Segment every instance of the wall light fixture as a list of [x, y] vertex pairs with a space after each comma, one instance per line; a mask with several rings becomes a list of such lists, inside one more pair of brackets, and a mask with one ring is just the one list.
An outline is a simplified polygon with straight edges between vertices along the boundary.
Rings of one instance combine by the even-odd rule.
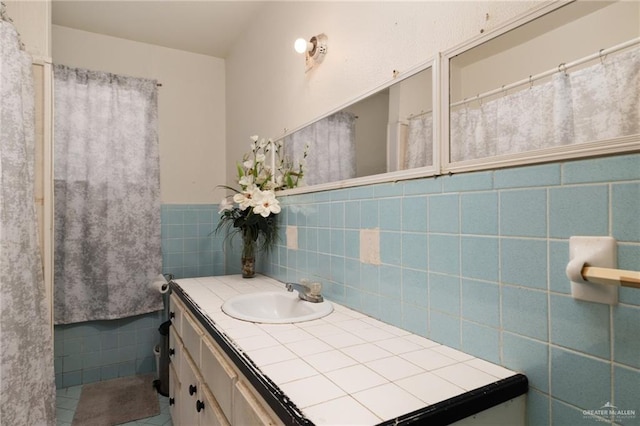
[[299, 53], [305, 53], [306, 71], [310, 70], [314, 65], [322, 62], [327, 52], [327, 37], [323, 33], [318, 35], [314, 36], [308, 41], [302, 38], [297, 39], [294, 44], [294, 49]]

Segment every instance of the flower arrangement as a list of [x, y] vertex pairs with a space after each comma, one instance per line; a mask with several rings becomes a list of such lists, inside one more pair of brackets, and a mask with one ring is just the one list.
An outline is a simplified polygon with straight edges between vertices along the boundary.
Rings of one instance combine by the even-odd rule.
[[[251, 151], [243, 156], [242, 163], [237, 163], [238, 182], [240, 190], [224, 185], [219, 185], [235, 193], [222, 199], [219, 212], [220, 220], [215, 232], [226, 231], [229, 238], [240, 232], [243, 244], [242, 255], [242, 276], [251, 278], [255, 273], [255, 252], [256, 248], [268, 251], [275, 245], [278, 232], [276, 216], [282, 210], [275, 195], [276, 190], [292, 188], [302, 185], [304, 162], [308, 152], [305, 148], [303, 158], [294, 169], [292, 161], [283, 155], [282, 142], [275, 143], [270, 139], [261, 139], [257, 136], [251, 136]], [[272, 165], [267, 165], [267, 156], [271, 153]]]

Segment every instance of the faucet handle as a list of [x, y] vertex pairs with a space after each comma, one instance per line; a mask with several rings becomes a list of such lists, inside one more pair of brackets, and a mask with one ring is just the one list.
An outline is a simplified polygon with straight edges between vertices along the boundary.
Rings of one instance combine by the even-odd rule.
[[314, 282], [308, 284], [310, 290], [310, 294], [314, 296], [317, 296], [321, 294], [322, 286], [323, 285], [319, 282]]

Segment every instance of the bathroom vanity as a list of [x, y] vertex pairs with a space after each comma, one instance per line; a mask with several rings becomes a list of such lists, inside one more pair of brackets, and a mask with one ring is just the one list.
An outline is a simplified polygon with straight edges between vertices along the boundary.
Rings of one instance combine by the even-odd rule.
[[529, 386], [525, 376], [389, 325], [333, 302], [333, 312], [319, 319], [294, 323], [274, 324], [254, 323], [233, 318], [222, 311], [222, 304], [233, 296], [262, 292], [287, 292], [283, 283], [262, 276], [247, 280], [236, 275], [175, 280], [170, 299], [170, 408], [174, 426], [214, 425], [409, 424], [416, 422], [434, 424], [525, 424], [525, 395]]

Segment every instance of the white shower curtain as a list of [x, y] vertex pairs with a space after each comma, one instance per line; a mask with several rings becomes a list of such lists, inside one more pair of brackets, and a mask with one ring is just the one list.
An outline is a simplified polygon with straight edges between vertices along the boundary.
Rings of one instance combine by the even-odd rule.
[[149, 286], [162, 270], [160, 224], [159, 150], [157, 132], [157, 90], [155, 81], [54, 65], [55, 130], [54, 134], [55, 232], [54, 319], [57, 324], [127, 317], [159, 310], [163, 308], [161, 294]]
[[403, 163], [403, 169], [409, 169], [433, 165], [433, 114], [430, 112], [408, 119], [408, 128], [406, 144], [405, 157]]
[[49, 321], [50, 310], [47, 304], [39, 246], [38, 229], [34, 199], [35, 102], [33, 78], [31, 69], [32, 61], [28, 54], [20, 50], [19, 36], [11, 23], [3, 21], [0, 15], [0, 255], [0, 342], [1, 346], [0, 369], [0, 425], [55, 425], [55, 392], [52, 331]]
[[347, 112], [338, 112], [314, 123], [286, 137], [284, 143], [286, 156], [296, 164], [302, 159], [305, 146], [309, 146], [305, 170], [304, 181], [306, 185], [313, 185], [352, 178], [356, 176], [355, 118], [354, 114]]
[[451, 113], [451, 160], [455, 162], [516, 153], [557, 146], [582, 143], [636, 134], [640, 133], [640, 48], [635, 48], [616, 55], [610, 55], [602, 61], [580, 70], [555, 73], [549, 82], [524, 88], [519, 91], [482, 104], [478, 107], [463, 107]]

